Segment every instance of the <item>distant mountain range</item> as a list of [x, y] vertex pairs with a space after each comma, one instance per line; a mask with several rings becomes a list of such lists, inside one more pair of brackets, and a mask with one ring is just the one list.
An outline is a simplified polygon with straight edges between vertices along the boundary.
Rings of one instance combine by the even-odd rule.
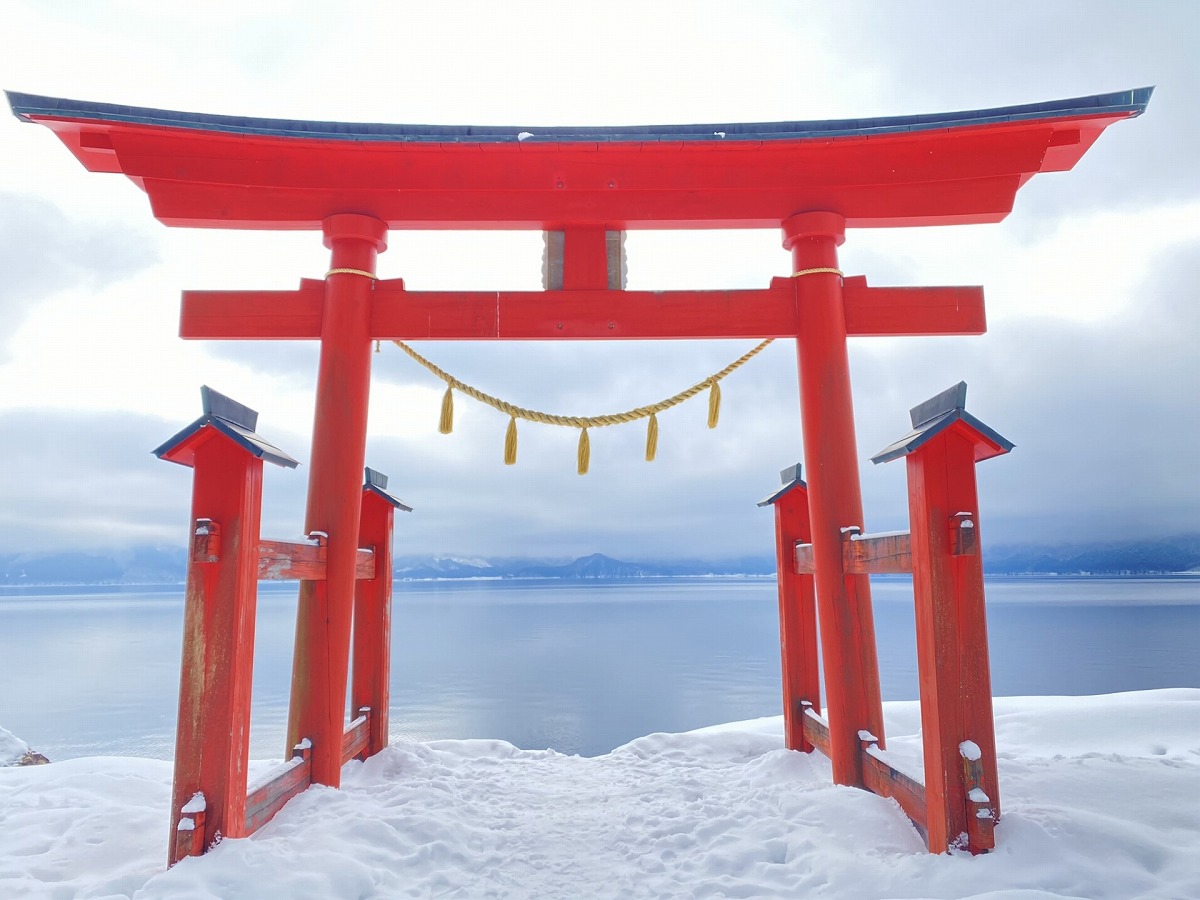
[[[434, 556], [398, 556], [394, 561], [395, 578], [410, 580], [528, 578], [578, 580], [608, 580], [688, 576], [773, 575], [776, 567], [772, 556], [751, 556], [721, 561], [622, 561], [597, 553], [570, 561], [521, 558], [488, 559]], [[1200, 571], [1200, 533], [1152, 541], [1099, 543], [1057, 546], [1031, 545], [985, 548], [985, 570], [991, 574], [1143, 574]], [[28, 554], [0, 554], [0, 585], [163, 584], [182, 583], [186, 570], [186, 552], [181, 548], [142, 547], [114, 553], [61, 552]]]
[[492, 560], [439, 557], [407, 557], [394, 559], [394, 576], [400, 579], [476, 578], [551, 578], [577, 580], [605, 580], [655, 577], [721, 575], [774, 575], [775, 565], [773, 557], [747, 557], [715, 563], [710, 561], [632, 562], [618, 560], [598, 553], [567, 562], [509, 559]]
[[125, 551], [83, 553], [70, 551], [21, 554], [0, 554], [0, 585], [93, 584], [157, 584], [182, 583], [185, 578], [187, 555], [183, 548], [138, 547]]
[[984, 547], [985, 571], [994, 574], [1155, 574], [1200, 571], [1200, 534], [1187, 534], [1154, 541], [1114, 542], [1051, 546], [1031, 544], [1015, 546]]
[[[522, 578], [588, 580], [604, 580], [680, 576], [731, 575], [774, 575], [775, 566], [773, 557], [747, 557], [714, 563], [707, 561], [626, 562], [597, 553], [571, 561], [518, 558], [487, 559], [433, 556], [396, 557], [393, 561], [394, 578], [406, 580], [440, 580]], [[25, 554], [0, 554], [0, 585], [165, 584], [182, 583], [186, 573], [186, 551], [176, 548], [141, 548], [112, 554], [69, 552]]]

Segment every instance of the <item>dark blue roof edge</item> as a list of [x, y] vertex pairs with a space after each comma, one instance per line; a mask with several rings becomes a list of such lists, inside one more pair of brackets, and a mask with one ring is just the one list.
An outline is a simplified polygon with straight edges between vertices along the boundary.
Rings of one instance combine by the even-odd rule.
[[253, 432], [237, 426], [218, 416], [207, 414], [202, 416], [150, 452], [161, 459], [176, 446], [203, 428], [210, 425], [256, 457], [286, 468], [295, 468], [300, 464], [284, 451], [266, 441]]
[[1013, 443], [963, 409], [956, 409], [922, 424], [899, 440], [888, 446], [870, 458], [871, 463], [878, 465], [911, 454], [925, 443], [957, 421], [961, 421], [977, 431], [985, 438], [1002, 448], [1002, 453], [1007, 453], [1015, 447]]
[[511, 143], [529, 140], [606, 142], [700, 140], [790, 140], [907, 132], [1084, 115], [1131, 113], [1134, 117], [1144, 112], [1154, 88], [1150, 87], [1016, 106], [933, 114], [837, 120], [753, 123], [625, 126], [463, 126], [322, 122], [194, 113], [64, 99], [5, 91], [12, 113], [26, 122], [36, 115], [159, 126], [252, 135], [352, 141]]
[[368, 483], [364, 485], [364, 490], [378, 496], [393, 507], [406, 512], [410, 512], [414, 509], [406, 504], [397, 497], [388, 491], [373, 484]]
[[412, 512], [412, 507], [407, 506], [398, 498], [387, 490], [389, 478], [386, 474], [370, 467], [364, 467], [364, 490], [379, 496], [394, 507], [408, 512]]
[[298, 461], [282, 450], [264, 439], [256, 433], [252, 431], [220, 417], [212, 416], [212, 424], [238, 444], [265, 461], [271, 462], [282, 467], [295, 468], [299, 465]]
[[763, 507], [775, 504], [794, 489], [799, 488], [807, 488], [806, 482], [802, 480], [797, 480], [785, 484], [775, 492], [767, 497], [757, 502], [757, 507]]
[[808, 488], [802, 477], [802, 464], [797, 463], [780, 470], [781, 488], [772, 494], [757, 503], [758, 507], [772, 505], [795, 488]]

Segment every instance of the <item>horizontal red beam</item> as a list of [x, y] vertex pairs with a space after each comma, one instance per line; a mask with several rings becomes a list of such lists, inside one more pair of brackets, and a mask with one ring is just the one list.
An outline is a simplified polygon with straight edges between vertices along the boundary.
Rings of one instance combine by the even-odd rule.
[[[324, 580], [326, 576], [327, 560], [327, 547], [322, 543], [261, 540], [259, 546], [258, 580]], [[356, 568], [356, 579], [373, 579], [375, 575], [375, 559], [373, 550], [360, 548], [357, 553]]]
[[775, 227], [800, 209], [840, 212], [851, 228], [998, 222], [1011, 211], [1017, 190], [1038, 172], [1070, 169], [1109, 124], [1142, 112], [1150, 92], [1133, 91], [1036, 105], [940, 115], [825, 123], [779, 123], [756, 132], [754, 124], [713, 125], [708, 133], [662, 126], [634, 129], [533, 129], [532, 140], [521, 140], [518, 126], [504, 133], [402, 126], [388, 134], [373, 126], [218, 117], [17, 95], [14, 108], [25, 119], [45, 124], [90, 171], [122, 172], [147, 193], [155, 216], [167, 224], [200, 227], [291, 229], [316, 228], [331, 214], [354, 211], [375, 216], [394, 228], [557, 228], [567, 224], [605, 225], [612, 228]]
[[802, 727], [803, 737], [817, 749], [821, 751], [826, 757], [830, 757], [830, 735], [827, 723], [810, 706], [805, 708], [804, 714], [802, 718]]
[[[910, 533], [903, 533], [861, 536], [852, 538], [847, 533], [843, 548], [843, 572], [848, 575], [911, 574], [913, 569]], [[811, 544], [799, 543], [795, 546], [794, 557], [795, 573], [800, 574], [815, 574], [815, 561]]]
[[[378, 281], [374, 292], [371, 337], [383, 340], [500, 340], [721, 339], [795, 337], [803, 327], [804, 313], [797, 300], [795, 279], [775, 278], [768, 289], [659, 291], [575, 290], [516, 292], [406, 291], [400, 281]], [[183, 294], [180, 334], [187, 339], [320, 339], [322, 315], [322, 282], [305, 280], [299, 291], [187, 291]], [[870, 288], [860, 276], [845, 279], [844, 293], [848, 335], [981, 335], [986, 329], [982, 287]]]
[[[324, 218], [345, 210], [362, 210], [398, 230], [555, 230], [569, 224], [604, 225], [617, 230], [652, 229], [776, 229], [798, 209], [839, 210], [850, 227], [904, 227], [997, 223], [1009, 215], [1027, 172], [975, 178], [900, 184], [806, 185], [784, 190], [776, 187], [732, 191], [655, 189], [618, 191], [595, 185], [556, 191], [548, 173], [544, 189], [445, 190], [441, 188], [388, 190], [372, 186], [327, 190], [290, 190], [239, 183], [227, 185], [144, 178], [139, 181], [150, 197], [153, 216], [168, 226], [266, 230], [315, 229]], [[1033, 139], [1043, 147], [1052, 133], [1047, 129]], [[669, 168], [676, 161], [663, 158], [660, 168]], [[713, 171], [727, 163], [714, 160]]]
[[845, 278], [843, 290], [847, 335], [863, 336], [936, 335], [978, 335], [987, 332], [983, 292], [981, 286], [946, 287], [868, 287], [864, 276]]
[[[258, 580], [325, 580], [327, 565], [327, 548], [324, 537], [310, 541], [284, 541], [260, 540], [258, 550]], [[220, 524], [208, 519], [197, 519], [191, 550], [192, 563], [203, 563], [219, 561], [221, 552]], [[357, 551], [356, 568], [356, 579], [373, 579], [375, 575], [375, 555], [372, 549], [361, 548]]]
[[863, 776], [864, 786], [873, 793], [894, 799], [905, 813], [924, 834], [927, 821], [927, 811], [924, 785], [919, 781], [896, 769], [886, 762], [879, 750], [872, 744], [862, 750]]
[[[916, 779], [891, 766], [872, 740], [862, 741], [861, 751], [864, 787], [875, 794], [894, 799], [909, 818], [924, 832], [926, 826], [927, 816], [924, 785]], [[814, 747], [828, 757], [830, 748], [828, 724], [809, 706], [802, 718], [803, 735]]]
[[522, 292], [408, 292], [379, 286], [372, 317], [372, 333], [375, 338], [410, 340], [487, 339], [512, 340], [565, 339], [677, 339], [790, 337], [798, 332], [794, 287], [789, 279], [775, 279], [770, 289], [653, 292], [594, 289]]
[[196, 339], [234, 339], [243, 338], [292, 340], [297, 339], [320, 339], [324, 293], [324, 281], [303, 279], [299, 291], [184, 291], [182, 297], [181, 322], [181, 337]]
[[[246, 801], [246, 834], [252, 834], [268, 822], [291, 798], [304, 791], [311, 783], [311, 748], [302, 744], [297, 746], [292, 759], [273, 770], [255, 786], [248, 790]], [[364, 754], [368, 748], [370, 731], [369, 724], [370, 711], [364, 710], [362, 714], [351, 723], [344, 733], [342, 740], [342, 753], [343, 763]]]
[[344, 763], [356, 758], [364, 757], [368, 749], [370, 733], [369, 722], [370, 711], [365, 711], [352, 722], [343, 735], [342, 752], [342, 759]]
[[311, 784], [311, 749], [298, 747], [292, 759], [278, 767], [256, 786], [248, 791], [246, 799], [246, 835], [252, 834], [264, 825], [293, 797], [305, 790]]
[[905, 532], [896, 534], [868, 535], [847, 540], [843, 544], [843, 561], [845, 574], [911, 574], [913, 567], [910, 533]]

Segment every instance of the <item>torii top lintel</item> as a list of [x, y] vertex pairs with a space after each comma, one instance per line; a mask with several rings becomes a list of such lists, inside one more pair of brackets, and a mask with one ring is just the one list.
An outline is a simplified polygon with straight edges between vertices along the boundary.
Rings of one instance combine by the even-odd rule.
[[1153, 88], [1027, 105], [932, 115], [806, 122], [605, 127], [502, 127], [353, 124], [206, 115], [7, 93], [16, 116], [51, 128], [89, 171], [123, 173], [147, 192], [155, 216], [167, 225], [253, 229], [316, 229], [327, 216], [347, 212], [369, 213], [395, 229], [556, 229], [578, 225], [633, 228], [773, 228], [798, 211], [823, 210], [839, 213], [852, 228], [996, 222], [1010, 213], [1017, 189], [1038, 172], [1070, 170], [1109, 124], [1144, 112]]

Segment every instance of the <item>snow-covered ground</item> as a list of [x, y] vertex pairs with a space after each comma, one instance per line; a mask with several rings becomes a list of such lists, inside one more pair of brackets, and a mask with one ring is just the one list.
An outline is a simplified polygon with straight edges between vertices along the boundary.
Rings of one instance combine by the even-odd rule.
[[[781, 749], [781, 721], [775, 717], [682, 734], [645, 736], [599, 759], [521, 750], [498, 741], [399, 742], [368, 762], [347, 764], [342, 791], [314, 787], [294, 800], [270, 824], [248, 840], [226, 840], [208, 854], [165, 871], [170, 763], [137, 759], [91, 757], [31, 768], [0, 768], [0, 897], [264, 898], [487, 897], [1020, 898], [1200, 898], [1200, 689], [1175, 689], [1094, 697], [998, 699], [995, 704], [1003, 810], [993, 854], [930, 856], [898, 806], [865, 792], [832, 786], [826, 760]], [[898, 760], [916, 755], [919, 715], [914, 702], [886, 703], [891, 752]]]

